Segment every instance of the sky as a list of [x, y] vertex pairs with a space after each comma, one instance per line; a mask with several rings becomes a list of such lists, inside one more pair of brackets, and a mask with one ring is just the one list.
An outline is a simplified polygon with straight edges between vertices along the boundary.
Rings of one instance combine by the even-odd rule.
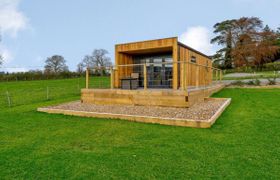
[[279, 14], [280, 4], [280, 0], [213, 0], [209, 1], [205, 0], [145, 0], [0, 0], [0, 30], [1, 34], [0, 51], [5, 60], [0, 71], [26, 71], [32, 69], [42, 69], [46, 58], [56, 54], [61, 55], [65, 58], [70, 70], [75, 70], [78, 63], [82, 60], [84, 56], [90, 54], [95, 49], [103, 48], [109, 51], [109, 56], [114, 63], [114, 45], [120, 43], [162, 38], [178, 36], [180, 41], [208, 55], [213, 55], [218, 48], [216, 45], [211, 45], [210, 40], [213, 36], [213, 25], [218, 22], [228, 19], [239, 18], [245, 16], [249, 17], [254, 16], [259, 17], [272, 28], [280, 27], [280, 19]]

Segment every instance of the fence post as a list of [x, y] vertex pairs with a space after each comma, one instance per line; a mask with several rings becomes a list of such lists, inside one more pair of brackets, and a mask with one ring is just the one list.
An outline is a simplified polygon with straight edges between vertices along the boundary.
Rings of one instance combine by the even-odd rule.
[[78, 77], [78, 81], [77, 88], [79, 92], [80, 90], [80, 77]]
[[183, 76], [184, 77], [180, 77], [182, 78], [182, 82], [183, 90], [186, 90], [186, 79], [185, 81], [186, 77], [186, 71], [185, 64], [186, 66], [185, 61], [182, 61], [184, 62], [180, 62], [184, 64], [182, 64], [183, 66], [183, 74], [182, 72]]
[[47, 100], [49, 100], [49, 87], [47, 85], [46, 94]]
[[7, 99], [9, 108], [10, 106], [11, 108], [11, 101], [10, 96], [8, 91], [6, 91]]
[[222, 70], [220, 70], [220, 83], [222, 80]]
[[89, 87], [89, 68], [87, 68], [86, 71], [86, 89], [90, 88]]
[[219, 75], [218, 74], [219, 72], [216, 68], [216, 78], [215, 78], [217, 82], [218, 80]]
[[113, 65], [110, 69], [111, 73], [111, 89], [114, 89], [114, 72]]
[[199, 85], [199, 67], [200, 66], [196, 65], [196, 87], [200, 86]]
[[144, 75], [144, 90], [148, 89], [147, 88], [147, 68], [145, 63], [144, 66], [144, 73], [143, 71]]
[[185, 90], [188, 91], [188, 71], [189, 73], [188, 68], [188, 63], [185, 59], [184, 63], [185, 73], [185, 82], [184, 80], [185, 86]]

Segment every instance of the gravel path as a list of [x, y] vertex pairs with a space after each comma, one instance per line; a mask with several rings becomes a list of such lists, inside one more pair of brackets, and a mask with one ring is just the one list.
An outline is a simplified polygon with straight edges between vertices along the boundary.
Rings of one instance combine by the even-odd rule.
[[252, 73], [228, 73], [230, 74], [225, 74], [224, 77], [248, 77], [252, 76], [252, 77], [256, 75]]
[[203, 120], [207, 120], [211, 118], [221, 106], [225, 103], [226, 99], [209, 99], [202, 103], [196, 104], [189, 108], [176, 108], [168, 107], [146, 106], [120, 105], [104, 105], [88, 104], [84, 104], [79, 101], [72, 102], [50, 107], [49, 108], [68, 110], [83, 111], [103, 113], [124, 114], [128, 115], [149, 116], [153, 117], [174, 118], [184, 119]]

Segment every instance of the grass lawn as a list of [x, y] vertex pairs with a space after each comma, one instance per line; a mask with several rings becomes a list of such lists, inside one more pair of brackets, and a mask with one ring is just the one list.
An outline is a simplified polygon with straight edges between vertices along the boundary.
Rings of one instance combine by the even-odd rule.
[[[200, 129], [136, 123], [120, 120], [113, 120], [75, 117], [35, 112], [37, 107], [79, 99], [78, 93], [71, 93], [48, 100], [27, 101], [24, 106], [19, 104], [11, 108], [0, 106], [0, 179], [52, 179], [56, 178], [81, 179], [89, 178], [94, 179], [160, 179], [211, 178], [276, 179], [280, 179], [280, 115], [279, 111], [280, 103], [280, 89], [225, 89], [213, 96], [218, 97], [232, 97], [232, 103], [226, 110], [211, 129]], [[14, 88], [32, 91], [32, 87], [41, 86], [41, 83], [52, 83], [64, 87], [65, 94], [68, 90], [67, 86], [76, 86], [76, 79], [39, 82], [0, 83], [0, 91], [5, 92], [2, 88], [10, 89]]]

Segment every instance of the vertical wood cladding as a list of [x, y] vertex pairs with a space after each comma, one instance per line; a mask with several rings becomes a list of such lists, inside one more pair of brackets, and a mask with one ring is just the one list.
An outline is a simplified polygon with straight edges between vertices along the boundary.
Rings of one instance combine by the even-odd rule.
[[[179, 55], [178, 61], [186, 62], [190, 62], [186, 64], [186, 70], [185, 74], [186, 76], [187, 86], [196, 86], [198, 82], [198, 86], [208, 85], [211, 84], [212, 80], [212, 71], [211, 66], [212, 68], [212, 63], [211, 59], [202, 54], [184, 46], [179, 44], [178, 43]], [[180, 74], [181, 72], [180, 79], [180, 88], [184, 84], [184, 80], [183, 76], [184, 70], [184, 65], [182, 62], [180, 65]], [[196, 63], [191, 63], [191, 60], [192, 56], [196, 58]], [[210, 67], [205, 67], [205, 66], [209, 66]], [[199, 66], [202, 65], [204, 66]]]
[[[198, 85], [200, 86], [205, 85], [209, 85], [212, 81], [212, 72], [211, 68], [203, 67], [208, 66], [212, 67], [212, 63], [210, 59], [206, 56], [199, 52], [179, 43], [177, 37], [169, 38], [137, 42], [123, 44], [119, 44], [115, 46], [115, 65], [124, 65], [133, 64], [133, 55], [139, 54], [160, 53], [168, 52], [172, 52], [173, 64], [173, 89], [183, 88], [183, 85], [192, 86]], [[131, 74], [133, 69], [132, 66], [117, 66], [115, 73], [115, 79], [114, 83], [116, 88], [120, 88], [120, 79], [127, 76]], [[184, 71], [183, 63], [178, 63], [179, 61], [190, 62], [192, 56], [196, 57], [196, 63], [203, 66], [196, 66], [195, 64], [191, 64], [187, 63]], [[186, 76], [184, 79], [184, 72]], [[196, 74], [198, 70], [198, 75]]]

